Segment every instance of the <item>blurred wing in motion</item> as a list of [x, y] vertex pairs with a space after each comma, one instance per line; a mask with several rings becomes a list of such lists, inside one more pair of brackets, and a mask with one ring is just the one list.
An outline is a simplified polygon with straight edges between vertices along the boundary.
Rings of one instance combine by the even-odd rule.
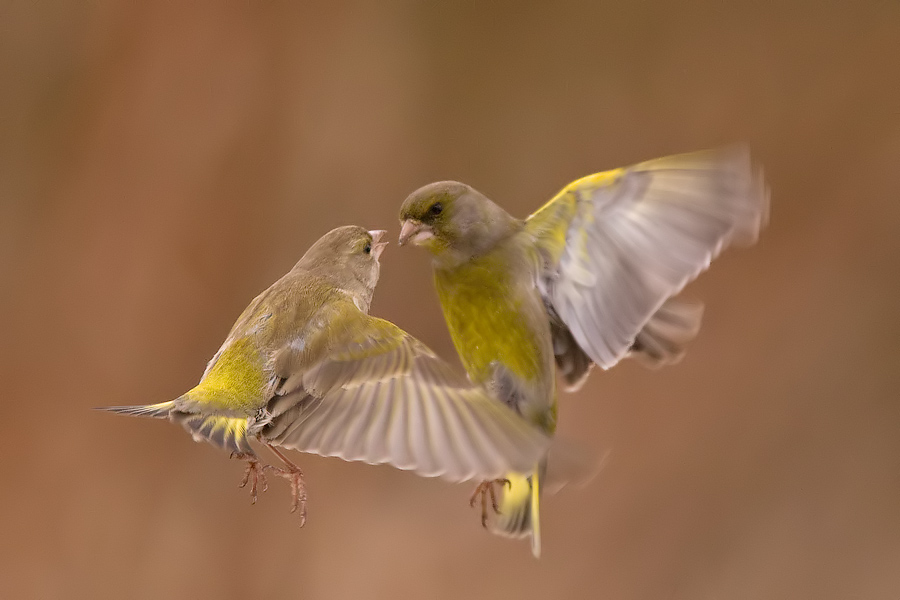
[[[651, 327], [647, 326], [666, 301], [692, 280], [729, 244], [753, 244], [767, 218], [768, 198], [761, 171], [753, 167], [745, 147], [732, 147], [664, 158], [588, 176], [570, 184], [526, 221], [526, 230], [541, 253], [545, 266], [541, 282], [544, 298], [556, 326], [555, 338], [565, 350], [566, 333], [594, 363], [608, 369], [631, 351], [646, 353], [650, 360], [680, 356], [679, 346], [696, 333], [701, 309], [672, 304]], [[569, 384], [577, 386], [587, 372], [582, 360], [573, 362]]]
[[268, 406], [273, 420], [259, 432], [263, 440], [295, 450], [374, 464], [384, 463], [425, 476], [440, 476], [453, 481], [495, 479], [509, 471], [528, 472], [547, 449], [550, 440], [504, 404], [459, 377], [423, 344], [388, 322], [359, 313], [354, 318], [352, 339], [303, 372], [282, 374], [286, 380]]

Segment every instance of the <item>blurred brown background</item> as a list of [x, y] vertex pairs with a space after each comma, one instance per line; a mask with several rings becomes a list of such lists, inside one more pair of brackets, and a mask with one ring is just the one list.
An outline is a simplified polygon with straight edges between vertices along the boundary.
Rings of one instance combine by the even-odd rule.
[[[658, 2], [370, 2], [311, 5], [259, 0], [202, 5], [9, 0], [0, 6], [0, 302], [3, 311], [0, 595], [4, 598], [313, 598], [900, 599], [900, 317], [900, 5], [896, 2]], [[704, 326], [683, 364], [653, 373], [631, 363], [594, 375], [582, 392], [561, 398], [561, 433], [612, 455], [605, 471], [583, 490], [567, 489], [544, 502], [544, 557], [533, 561], [527, 546], [485, 534], [467, 503], [470, 489], [387, 469], [298, 454], [311, 488], [309, 524], [299, 531], [280, 480], [253, 506], [238, 485], [243, 466], [169, 424], [92, 412], [97, 405], [149, 403], [172, 399], [194, 384], [244, 305], [293, 264], [318, 235], [349, 222], [397, 233], [396, 209], [408, 192], [434, 179], [460, 178], [523, 217], [571, 180], [594, 171], [737, 140], [747, 140], [766, 169], [773, 193], [771, 225], [755, 249], [728, 252], [687, 293], [708, 303]], [[438, 308], [425, 252], [390, 246], [372, 312], [398, 323], [455, 361]]]

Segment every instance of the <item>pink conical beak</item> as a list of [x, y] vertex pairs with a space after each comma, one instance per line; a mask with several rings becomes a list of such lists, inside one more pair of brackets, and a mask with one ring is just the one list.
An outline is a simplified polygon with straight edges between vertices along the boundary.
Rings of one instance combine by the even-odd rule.
[[419, 221], [412, 219], [407, 219], [401, 223], [401, 231], [399, 239], [399, 245], [402, 246], [409, 242], [414, 244], [418, 244], [426, 240], [434, 237], [434, 233], [431, 227], [424, 224]]
[[386, 230], [371, 230], [367, 232], [372, 238], [372, 254], [377, 261], [388, 243], [387, 241], [382, 242], [378, 241], [387, 233]]
[[405, 220], [402, 224], [398, 243], [401, 246], [405, 245], [409, 240], [417, 231], [419, 227], [418, 223], [412, 220]]

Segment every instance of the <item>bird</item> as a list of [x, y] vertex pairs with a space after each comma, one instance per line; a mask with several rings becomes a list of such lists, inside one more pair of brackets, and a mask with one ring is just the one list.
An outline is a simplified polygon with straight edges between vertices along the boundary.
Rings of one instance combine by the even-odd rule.
[[[387, 464], [428, 477], [439, 476], [454, 482], [495, 478], [510, 470], [526, 473], [550, 443], [546, 435], [459, 374], [422, 343], [392, 323], [367, 314], [380, 272], [379, 258], [388, 242], [380, 240], [386, 231], [346, 226], [334, 229], [315, 242], [290, 271], [253, 300], [236, 321], [220, 349], [209, 362], [199, 384], [174, 400], [143, 406], [112, 406], [104, 409], [122, 414], [162, 418], [181, 424], [197, 441], [206, 441], [248, 462], [240, 486], [250, 484], [251, 502], [256, 503], [258, 486], [266, 491], [266, 471], [288, 480], [292, 494], [291, 512], [299, 512], [301, 527], [307, 520], [307, 493], [302, 471], [281, 450], [288, 449], [374, 464]], [[254, 440], [272, 451], [282, 466], [263, 464], [250, 443]]]
[[[594, 364], [606, 370], [630, 355], [653, 367], [676, 362], [699, 330], [703, 304], [674, 298], [686, 284], [698, 276], [727, 245], [754, 243], [768, 219], [769, 194], [760, 168], [754, 164], [745, 145], [737, 145], [661, 158], [593, 174], [570, 183], [527, 219], [517, 219], [471, 186], [454, 180], [428, 184], [410, 194], [400, 206], [400, 243], [421, 246], [431, 252], [434, 282], [450, 335], [470, 380], [490, 390], [494, 397], [552, 436], [557, 424], [557, 371], [570, 392], [581, 388]], [[548, 461], [544, 456], [527, 477], [517, 474], [479, 484], [470, 504], [480, 495], [483, 525], [488, 494], [497, 515], [492, 532], [512, 538], [530, 538], [534, 556], [541, 555], [539, 504]], [[494, 496], [493, 483], [506, 483], [499, 508]]]

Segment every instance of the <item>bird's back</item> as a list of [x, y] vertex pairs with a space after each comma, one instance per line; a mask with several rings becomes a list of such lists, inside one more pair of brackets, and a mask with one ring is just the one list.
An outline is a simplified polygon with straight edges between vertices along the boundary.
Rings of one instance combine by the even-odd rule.
[[185, 395], [190, 400], [222, 412], [240, 414], [252, 414], [269, 400], [277, 383], [275, 357], [278, 350], [292, 343], [298, 344], [308, 338], [313, 338], [321, 329], [315, 316], [332, 300], [333, 288], [306, 273], [291, 271], [254, 299], [240, 316], [220, 349], [210, 362], [199, 384]]

